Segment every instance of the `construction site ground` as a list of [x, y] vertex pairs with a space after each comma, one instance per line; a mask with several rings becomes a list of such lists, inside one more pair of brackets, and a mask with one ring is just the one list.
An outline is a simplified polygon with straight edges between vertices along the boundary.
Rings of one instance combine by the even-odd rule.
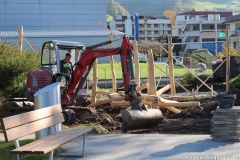
[[[120, 109], [124, 109], [129, 106], [123, 107], [113, 107], [109, 104], [100, 106], [95, 108], [96, 112], [92, 115], [82, 119], [78, 119], [75, 123], [67, 127], [74, 127], [80, 124], [93, 124], [97, 125], [101, 128], [104, 133], [113, 134], [119, 134], [123, 133], [136, 134], [204, 134], [202, 135], [210, 134], [211, 124], [211, 118], [212, 116], [211, 111], [216, 110], [218, 105], [215, 96], [211, 96], [211, 92], [206, 90], [205, 92], [202, 91], [197, 93], [195, 99], [193, 96], [186, 92], [179, 93], [175, 96], [170, 96], [170, 94], [166, 94], [160, 95], [166, 99], [175, 100], [180, 102], [195, 101], [199, 101], [201, 106], [197, 107], [178, 108], [182, 112], [177, 114], [172, 112], [165, 108], [161, 108], [163, 115], [163, 120], [155, 128], [151, 128], [135, 130], [130, 130], [124, 133], [121, 129], [121, 125], [122, 121], [120, 113]], [[235, 106], [240, 106], [240, 89], [236, 88], [229, 91], [236, 94], [237, 98], [235, 102]], [[221, 86], [216, 86], [218, 91], [225, 91], [225, 85], [219, 85]]]
[[[102, 128], [103, 134], [91, 133], [87, 136], [86, 153], [84, 158], [77, 158], [73, 157], [69, 158], [63, 157], [55, 157], [54, 160], [81, 160], [79, 159], [90, 160], [96, 159], [99, 160], [123, 160], [121, 159], [130, 160], [134, 159], [137, 160], [143, 159], [150, 160], [156, 160], [160, 159], [165, 160], [181, 159], [179, 160], [194, 159], [240, 159], [239, 151], [240, 143], [236, 142], [222, 142], [214, 141], [210, 135], [211, 123], [211, 111], [216, 109], [218, 105], [215, 96], [211, 97], [209, 91], [201, 91], [195, 96], [200, 103], [200, 107], [179, 108], [182, 112], [178, 114], [173, 113], [161, 107], [164, 116], [163, 121], [156, 127], [143, 130], [137, 130], [122, 132], [121, 127], [121, 118], [119, 112], [122, 108], [118, 107], [113, 109], [110, 105], [105, 105], [97, 107], [94, 114], [81, 120], [79, 119], [72, 125], [67, 127], [74, 127], [80, 124], [93, 124], [98, 125]], [[63, 152], [72, 153], [80, 153], [82, 150], [82, 138], [79, 138], [61, 147]], [[188, 93], [182, 92], [174, 96], [171, 97], [167, 94], [161, 95], [165, 98], [176, 100], [180, 102], [195, 100]], [[237, 94], [237, 98], [235, 102], [235, 106], [240, 106], [240, 92], [239, 87], [236, 87], [229, 92]], [[220, 91], [225, 91], [225, 85], [215, 86]], [[34, 139], [36, 135], [32, 134], [22, 138], [25, 139]], [[0, 139], [3, 140], [3, 134], [0, 132]]]

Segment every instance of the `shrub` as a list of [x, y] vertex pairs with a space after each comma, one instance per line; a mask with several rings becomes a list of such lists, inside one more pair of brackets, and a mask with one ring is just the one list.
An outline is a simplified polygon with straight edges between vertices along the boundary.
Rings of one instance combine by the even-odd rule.
[[183, 73], [182, 82], [182, 83], [186, 85], [187, 84], [193, 84], [194, 82], [194, 77], [195, 79], [194, 75], [189, 72], [188, 72], [184, 74]]
[[[229, 51], [230, 49], [229, 55], [232, 56], [239, 56], [239, 51], [234, 48], [231, 46], [230, 45]], [[221, 58], [226, 57], [226, 53], [227, 51], [225, 47], [224, 47], [222, 52], [218, 52], [216, 55], [217, 59], [223, 59]]]
[[4, 43], [0, 42], [0, 75], [1, 79], [0, 84], [0, 90], [4, 91], [4, 95], [7, 97], [25, 97], [26, 82], [27, 76], [30, 71], [34, 69], [40, 68], [40, 57], [38, 53], [36, 53], [29, 51], [24, 51], [20, 52], [17, 47], [13, 44], [4, 42]]
[[11, 104], [10, 103], [4, 96], [2, 91], [0, 91], [0, 118], [6, 117], [8, 113], [8, 110]]

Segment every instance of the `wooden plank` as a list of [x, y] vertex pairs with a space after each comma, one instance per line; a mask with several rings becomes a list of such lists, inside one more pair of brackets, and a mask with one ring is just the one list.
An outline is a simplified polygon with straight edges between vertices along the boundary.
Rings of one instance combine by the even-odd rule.
[[7, 142], [15, 139], [35, 132], [41, 130], [59, 123], [64, 122], [64, 118], [62, 113], [54, 115], [50, 117], [49, 117], [30, 123], [17, 127], [9, 129], [10, 130], [5, 130], [7, 137], [5, 137]]
[[30, 148], [34, 147], [35, 146], [39, 145], [46, 142], [47, 140], [48, 142], [51, 141], [52, 137], [54, 139], [60, 137], [65, 134], [68, 134], [67, 130], [63, 130], [54, 134], [52, 134], [48, 136], [34, 141], [25, 145], [15, 149], [10, 152], [16, 153], [20, 153], [25, 150], [31, 150]]
[[[26, 147], [24, 146], [11, 151], [13, 153], [22, 153], [41, 154], [45, 154], [63, 145], [64, 144], [68, 143], [68, 142], [86, 134], [87, 134], [92, 131], [92, 129], [88, 129], [87, 128], [83, 129], [67, 129], [63, 131], [59, 132], [52, 136], [51, 134], [50, 137], [51, 138], [44, 139], [39, 142], [34, 144], [35, 145], [28, 144], [30, 145]], [[22, 148], [24, 149], [21, 149]]]
[[91, 129], [75, 129], [73, 130], [69, 130], [68, 132], [69, 134], [65, 136], [63, 136], [59, 139], [53, 140], [51, 144], [47, 146], [45, 145], [40, 148], [37, 150], [33, 151], [33, 153], [41, 153], [45, 154], [57, 148], [58, 148], [63, 145], [75, 139], [85, 135], [91, 132], [93, 130]]
[[40, 109], [24, 113], [21, 114], [8, 117], [2, 119], [2, 126], [4, 130], [11, 128], [28, 123], [32, 121], [36, 121], [36, 120], [51, 116], [51, 115], [63, 112], [60, 104], [57, 105], [56, 105]]

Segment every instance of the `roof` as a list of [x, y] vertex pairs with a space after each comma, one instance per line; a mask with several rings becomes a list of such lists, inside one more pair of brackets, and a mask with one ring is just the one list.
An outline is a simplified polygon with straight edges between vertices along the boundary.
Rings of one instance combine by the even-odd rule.
[[240, 14], [235, 15], [230, 17], [227, 17], [223, 23], [226, 23], [236, 21], [240, 21]]
[[210, 14], [218, 14], [222, 17], [229, 17], [233, 15], [233, 13], [231, 12], [222, 12], [208, 11], [188, 11], [190, 12], [185, 12], [177, 15], [201, 15], [206, 17]]
[[[110, 32], [106, 30], [38, 30], [34, 31], [24, 31], [23, 33], [24, 37], [44, 37], [49, 36], [47, 37], [65, 36], [104, 36], [109, 35]], [[18, 37], [18, 31], [0, 31], [0, 37]], [[112, 30], [113, 33], [119, 35], [124, 35], [125, 33], [117, 31], [118, 30]]]

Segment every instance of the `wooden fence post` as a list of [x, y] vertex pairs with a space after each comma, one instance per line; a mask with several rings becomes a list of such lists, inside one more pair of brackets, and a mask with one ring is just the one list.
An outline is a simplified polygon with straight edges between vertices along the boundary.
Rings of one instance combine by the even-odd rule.
[[18, 35], [18, 47], [19, 51], [22, 51], [23, 41], [23, 26], [19, 26]]
[[[113, 56], [109, 56], [110, 60], [110, 65], [112, 77], [112, 91], [115, 92], [117, 87], [116, 86], [116, 77], [114, 65], [114, 60]], [[112, 37], [113, 33], [111, 32], [109, 35], [109, 40], [112, 41]], [[113, 48], [112, 43], [110, 43], [109, 46], [109, 48]]]
[[169, 70], [169, 76], [171, 88], [171, 95], [176, 95], [175, 85], [174, 78], [173, 62], [173, 58], [172, 47], [172, 37], [168, 37], [168, 54]]

